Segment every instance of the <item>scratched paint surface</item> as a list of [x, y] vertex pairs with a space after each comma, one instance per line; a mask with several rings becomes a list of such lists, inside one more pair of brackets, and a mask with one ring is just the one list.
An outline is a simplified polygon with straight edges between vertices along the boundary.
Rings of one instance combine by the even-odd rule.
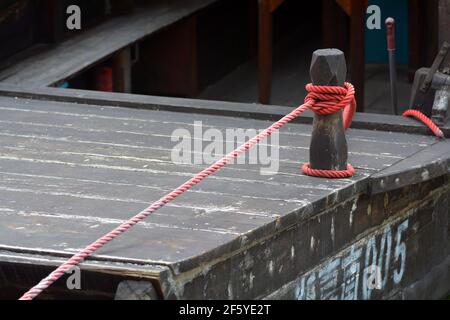
[[403, 239], [409, 225], [409, 218], [386, 226], [380, 234], [373, 235], [353, 245], [338, 256], [332, 258], [319, 267], [301, 277], [296, 286], [295, 293], [295, 298], [301, 300], [338, 300], [370, 299], [374, 290], [384, 290], [389, 282], [397, 286], [401, 281], [405, 271], [407, 251]]

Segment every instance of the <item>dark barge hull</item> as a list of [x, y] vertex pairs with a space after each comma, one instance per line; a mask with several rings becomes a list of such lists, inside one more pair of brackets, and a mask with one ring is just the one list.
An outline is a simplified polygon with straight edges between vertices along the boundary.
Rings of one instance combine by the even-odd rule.
[[[114, 298], [217, 299], [424, 299], [440, 298], [450, 291], [450, 206], [450, 142], [437, 140], [413, 120], [392, 116], [359, 114], [347, 135], [349, 142], [349, 161], [358, 169], [355, 178], [334, 181], [307, 177], [299, 172], [299, 165], [308, 160], [308, 152], [311, 116], [307, 114], [280, 132], [280, 166], [278, 175], [266, 177], [260, 175], [256, 165], [232, 165], [186, 194], [101, 250], [82, 264], [82, 290], [67, 290], [65, 277], [44, 294], [41, 298]], [[254, 105], [45, 88], [29, 91], [4, 85], [0, 90], [1, 139], [0, 178], [0, 275], [1, 295], [13, 299], [43, 277], [66, 258], [198, 171], [204, 165], [175, 165], [170, 162], [171, 132], [180, 127], [191, 131], [194, 120], [224, 130], [228, 128], [264, 128], [290, 110], [285, 107]]]

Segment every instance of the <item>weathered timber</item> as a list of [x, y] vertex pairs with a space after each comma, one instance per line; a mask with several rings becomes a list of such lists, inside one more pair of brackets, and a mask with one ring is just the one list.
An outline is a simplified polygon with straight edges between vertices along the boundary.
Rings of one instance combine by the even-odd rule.
[[[113, 106], [149, 110], [161, 110], [184, 113], [191, 112], [198, 114], [223, 116], [275, 121], [287, 114], [291, 109], [285, 106], [264, 105], [204, 100], [130, 94], [108, 93], [73, 89], [45, 88], [29, 89], [10, 84], [0, 83], [0, 95], [38, 100], [78, 103], [84, 103], [101, 106]], [[413, 134], [432, 135], [431, 131], [421, 123], [411, 118], [369, 113], [356, 113], [350, 128], [359, 129], [365, 129], [377, 132], [381, 131], [409, 133]], [[313, 124], [313, 115], [312, 111], [307, 111], [292, 122], [296, 123]], [[446, 136], [450, 136], [450, 123], [441, 127]]]
[[153, 1], [141, 9], [135, 11], [131, 14], [120, 15], [56, 45], [23, 60], [0, 72], [0, 81], [11, 84], [18, 84], [24, 87], [44, 87], [53, 85], [59, 81], [75, 76], [89, 67], [107, 58], [117, 51], [123, 49], [164, 28], [200, 10], [217, 1], [218, 0], [165, 0], [163, 1]]
[[193, 15], [184, 19], [173, 25], [162, 30], [153, 36], [141, 42], [139, 46], [139, 56], [146, 58], [139, 61], [134, 69], [133, 77], [135, 78], [136, 87], [133, 91], [143, 94], [148, 94], [157, 93], [165, 96], [192, 97], [198, 94], [199, 89], [198, 72], [198, 48], [197, 32], [198, 28], [197, 21], [197, 16]]
[[[340, 110], [332, 114], [324, 115], [314, 114], [313, 130], [311, 138], [310, 153], [310, 165], [312, 169], [331, 170], [347, 170], [347, 144], [343, 122], [343, 112]], [[311, 79], [313, 85], [322, 86], [343, 86], [346, 78], [347, 71], [345, 58], [343, 52], [337, 49], [322, 49], [314, 52], [311, 63], [310, 70]]]
[[[262, 141], [263, 146], [277, 145], [278, 163], [275, 175], [261, 175], [262, 165], [247, 162], [227, 166], [94, 254], [82, 266], [82, 290], [66, 290], [66, 276], [44, 293], [42, 299], [87, 298], [91, 299], [142, 298], [150, 281], [159, 299], [205, 298], [244, 299], [262, 298], [321, 299], [332, 298], [383, 299], [424, 297], [433, 298], [449, 290], [448, 283], [438, 279], [448, 279], [450, 164], [449, 143], [427, 135], [417, 135], [414, 121], [391, 116], [368, 116], [357, 124], [365, 129], [350, 129], [347, 134], [350, 162], [357, 167], [357, 174], [350, 179], [332, 180], [307, 177], [300, 172], [299, 163], [308, 160], [311, 129], [310, 124], [292, 123], [281, 129], [278, 140]], [[251, 105], [180, 99], [45, 88], [34, 91], [2, 86], [0, 104], [0, 294], [13, 299], [46, 275], [66, 258], [200, 171], [206, 164], [173, 162], [172, 153], [178, 142], [172, 141], [174, 131], [181, 128], [190, 143], [201, 142], [202, 151], [186, 150], [191, 160], [196, 159], [210, 142], [205, 136], [194, 137], [195, 121], [201, 121], [204, 130], [217, 129], [225, 138], [227, 129], [263, 129], [287, 110], [283, 107], [269, 106], [261, 112]], [[368, 283], [372, 268], [380, 271], [381, 279], [376, 289], [369, 289]], [[389, 131], [399, 119], [402, 128], [411, 128], [402, 133]], [[124, 283], [140, 282], [138, 286], [124, 293]], [[311, 122], [310, 116], [300, 121]], [[374, 126], [385, 131], [371, 130]], [[427, 295], [434, 286], [433, 295]]]
[[124, 49], [120, 50], [114, 54], [113, 59], [113, 88], [115, 92], [131, 93], [131, 51], [129, 47]]
[[[442, 298], [449, 291], [448, 284], [434, 285], [448, 278], [449, 258], [448, 221], [449, 203], [448, 175], [425, 183], [413, 185], [371, 197], [361, 196], [348, 203], [346, 209], [338, 208], [336, 212], [326, 212], [321, 217], [321, 224], [326, 224], [322, 228], [335, 228], [335, 239], [324, 231], [319, 233], [313, 231], [310, 238], [304, 237], [303, 261], [297, 269], [305, 270], [296, 279], [265, 297], [269, 299], [299, 299], [303, 300], [320, 299], [409, 299], [417, 297], [432, 299]], [[346, 239], [356, 239], [336, 250], [339, 243], [344, 243]], [[309, 265], [309, 261], [313, 260], [315, 253], [316, 263]], [[378, 276], [378, 282], [371, 282]], [[325, 248], [327, 257], [323, 259]]]
[[418, 184], [446, 174], [449, 172], [450, 164], [448, 155], [450, 155], [450, 143], [436, 143], [428, 148], [417, 153], [413, 156], [401, 161], [378, 173], [372, 175], [371, 192], [374, 193], [381, 192], [389, 190], [393, 190], [410, 185]]

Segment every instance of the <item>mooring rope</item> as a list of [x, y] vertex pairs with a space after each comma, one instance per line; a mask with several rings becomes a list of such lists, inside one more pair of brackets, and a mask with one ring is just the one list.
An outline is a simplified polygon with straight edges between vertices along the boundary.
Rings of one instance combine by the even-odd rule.
[[445, 138], [444, 134], [440, 128], [429, 118], [421, 112], [417, 110], [411, 109], [407, 110], [403, 113], [403, 116], [408, 117], [413, 117], [417, 119], [426, 125], [433, 133], [433, 134], [439, 138]]
[[[271, 134], [296, 118], [305, 111], [309, 109], [320, 115], [328, 115], [343, 110], [344, 116], [344, 126], [346, 129], [350, 126], [356, 107], [354, 96], [355, 92], [353, 85], [346, 82], [344, 87], [313, 86], [311, 83], [306, 86], [308, 93], [303, 104], [263, 131], [207, 168], [203, 170], [171, 192], [167, 194], [136, 215], [95, 241], [63, 263], [35, 286], [25, 293], [19, 300], [32, 300], [65, 274], [65, 273], [84, 261], [87, 257], [143, 220], [151, 214], [176, 198], [202, 181], [207, 177], [219, 170], [227, 164]], [[353, 175], [355, 171], [350, 164], [347, 170], [340, 171], [334, 170], [314, 170], [309, 167], [309, 164], [304, 164], [303, 169], [305, 174], [318, 177], [333, 178], [345, 178]]]
[[[305, 99], [305, 102], [311, 102], [311, 106], [310, 109], [317, 114], [322, 115], [329, 115], [337, 112], [343, 109], [343, 124], [345, 129], [349, 128], [356, 110], [355, 91], [353, 85], [345, 82], [344, 87], [332, 86], [315, 86], [309, 83], [306, 87], [308, 94]], [[355, 171], [352, 165], [348, 164], [346, 170], [328, 170], [312, 169], [309, 163], [305, 163], [302, 168], [303, 173], [309, 176], [327, 178], [333, 179], [346, 178], [353, 176]]]

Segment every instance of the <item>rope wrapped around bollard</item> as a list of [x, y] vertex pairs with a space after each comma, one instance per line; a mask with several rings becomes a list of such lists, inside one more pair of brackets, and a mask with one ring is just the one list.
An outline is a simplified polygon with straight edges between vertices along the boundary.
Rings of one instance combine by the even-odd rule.
[[[347, 129], [349, 128], [356, 110], [355, 90], [352, 84], [345, 82], [344, 87], [332, 86], [315, 86], [309, 83], [305, 88], [309, 92], [305, 99], [305, 103], [311, 102], [311, 110], [320, 115], [329, 115], [337, 112], [343, 109], [344, 128]], [[355, 174], [355, 170], [351, 164], [347, 164], [347, 170], [334, 170], [312, 169], [309, 162], [302, 166], [303, 173], [310, 176], [334, 179], [337, 178], [347, 178], [352, 176]]]

